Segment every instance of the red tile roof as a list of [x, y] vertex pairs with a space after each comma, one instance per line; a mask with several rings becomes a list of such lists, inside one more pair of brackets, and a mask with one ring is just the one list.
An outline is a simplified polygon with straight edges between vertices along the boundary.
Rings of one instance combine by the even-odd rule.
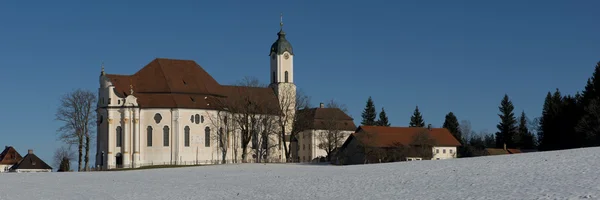
[[364, 137], [360, 137], [360, 133], [367, 133], [369, 136], [369, 144], [379, 147], [386, 147], [395, 146], [396, 144], [409, 145], [412, 143], [414, 136], [422, 132], [426, 132], [430, 134], [431, 139], [435, 140], [436, 146], [461, 146], [460, 142], [445, 128], [433, 128], [429, 131], [427, 128], [411, 127], [397, 127], [375, 126], [360, 126], [357, 130], [353, 135], [356, 138], [366, 138]]
[[356, 130], [356, 126], [354, 123], [352, 118], [338, 108], [312, 108], [308, 109], [304, 109], [298, 111], [297, 115], [304, 116], [307, 123], [304, 127], [306, 129], [319, 130], [343, 130], [352, 131]]
[[7, 165], [13, 165], [17, 163], [22, 160], [22, 156], [11, 146], [7, 146], [1, 154], [0, 152], [0, 164]]
[[141, 108], [183, 108], [206, 109], [220, 109], [215, 105], [210, 105], [211, 99], [228, 98], [236, 98], [243, 94], [252, 96], [257, 101], [275, 107], [280, 106], [274, 91], [270, 88], [247, 87], [237, 86], [227, 86], [221, 85], [197, 63], [191, 60], [182, 60], [158, 58], [148, 64], [133, 75], [127, 75], [105, 74], [115, 87], [115, 92], [121, 97], [125, 97], [130, 94], [130, 86], [133, 86], [134, 95], [137, 99], [138, 103]]

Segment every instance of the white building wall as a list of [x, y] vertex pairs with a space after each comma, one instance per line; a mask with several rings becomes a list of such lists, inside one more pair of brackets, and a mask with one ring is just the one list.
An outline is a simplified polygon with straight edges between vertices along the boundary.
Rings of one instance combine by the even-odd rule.
[[[309, 162], [313, 159], [321, 156], [326, 157], [328, 153], [323, 149], [319, 148], [319, 144], [322, 142], [321, 139], [323, 137], [319, 137], [319, 135], [327, 134], [327, 130], [307, 130], [299, 133], [298, 141], [299, 147], [298, 154], [300, 162]], [[341, 147], [350, 134], [354, 133], [354, 131], [340, 131], [340, 133], [344, 139], [339, 141], [339, 147]]]
[[432, 160], [453, 159], [452, 158], [457, 158], [457, 147], [443, 146], [435, 146], [437, 147], [433, 147], [433, 156]]
[[12, 167], [12, 165], [6, 165], [0, 164], [0, 173], [7, 172], [9, 171], [10, 167]]

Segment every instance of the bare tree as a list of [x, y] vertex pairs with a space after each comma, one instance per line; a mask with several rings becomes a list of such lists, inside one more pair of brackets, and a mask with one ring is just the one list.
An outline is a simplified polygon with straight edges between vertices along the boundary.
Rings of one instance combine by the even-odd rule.
[[349, 135], [343, 133], [346, 126], [343, 116], [344, 114], [347, 115], [347, 109], [345, 104], [342, 104], [331, 99], [327, 104], [327, 108], [336, 108], [342, 111], [342, 113], [334, 112], [327, 112], [328, 115], [322, 119], [318, 119], [322, 125], [323, 129], [323, 132], [318, 132], [315, 138], [317, 139], [317, 147], [325, 151], [327, 155], [327, 161], [330, 161], [331, 157], [331, 153], [341, 146]]
[[[306, 125], [305, 118], [298, 111], [305, 108], [308, 108], [310, 103], [310, 98], [306, 95], [301, 90], [297, 90], [293, 87], [286, 87], [284, 86], [278, 90], [279, 105], [280, 109], [284, 114], [275, 121], [278, 123], [280, 132], [279, 135], [279, 140], [282, 144], [287, 161], [289, 162], [291, 158], [291, 139], [295, 137], [304, 127], [294, 127], [297, 126], [302, 126]], [[289, 130], [290, 135], [286, 135]]]
[[229, 121], [236, 126], [236, 128], [239, 132], [239, 138], [242, 150], [242, 162], [247, 162], [248, 148], [254, 132], [260, 133], [259, 126], [255, 126], [259, 123], [252, 123], [255, 122], [261, 122], [261, 117], [264, 115], [275, 115], [280, 116], [281, 114], [278, 103], [272, 104], [278, 100], [269, 88], [262, 84], [255, 77], [245, 77], [245, 78], [237, 82], [235, 86], [226, 86], [231, 94], [226, 98], [220, 98], [214, 97], [208, 100], [214, 107], [228, 111], [230, 114], [231, 119]]
[[435, 155], [436, 154], [432, 151], [434, 146], [436, 145], [436, 141], [432, 138], [428, 130], [424, 130], [417, 133], [417, 134], [413, 136], [412, 141], [410, 145], [410, 149], [411, 153], [409, 153], [411, 156], [420, 157], [423, 159], [427, 159], [428, 160], [432, 159]]
[[280, 132], [278, 132], [279, 128], [279, 116], [273, 115], [264, 114], [262, 115], [258, 115], [256, 119], [252, 120], [254, 128], [252, 134], [252, 146], [254, 153], [255, 162], [259, 163], [264, 162], [270, 162], [272, 152], [279, 146], [277, 142], [273, 140], [274, 137], [279, 139]]
[[[94, 110], [92, 106], [96, 101], [96, 95], [91, 91], [80, 89], [78, 89], [70, 93], [65, 94], [60, 100], [61, 104], [58, 109], [55, 115], [57, 120], [65, 123], [58, 129], [59, 139], [68, 144], [78, 144], [78, 172], [84, 169], [88, 169], [89, 157], [89, 151], [91, 144], [91, 138], [92, 138], [95, 114]], [[85, 148], [85, 164], [82, 166], [83, 149]]]
[[461, 131], [462, 135], [463, 138], [462, 138], [465, 144], [469, 144], [470, 141], [473, 136], [474, 135], [476, 134], [474, 130], [472, 130], [471, 123], [469, 120], [461, 120], [461, 121], [459, 124], [459, 130]]
[[[232, 134], [235, 130], [235, 125], [231, 121], [231, 114], [225, 109], [217, 111], [217, 115], [213, 115], [209, 113], [206, 114], [209, 122], [212, 126], [216, 128], [218, 134], [211, 135], [211, 139], [217, 142], [218, 146], [218, 150], [221, 151], [222, 160], [221, 161], [222, 165], [227, 163], [227, 154], [230, 146], [232, 146], [230, 142]], [[235, 157], [233, 160], [236, 161]]]
[[[58, 171], [67, 171], [71, 168], [68, 166], [70, 163], [70, 161], [74, 159], [74, 155], [72, 151], [67, 147], [63, 146], [55, 150], [53, 160], [54, 160], [54, 164]], [[63, 164], [67, 164], [66, 168], [62, 166]]]

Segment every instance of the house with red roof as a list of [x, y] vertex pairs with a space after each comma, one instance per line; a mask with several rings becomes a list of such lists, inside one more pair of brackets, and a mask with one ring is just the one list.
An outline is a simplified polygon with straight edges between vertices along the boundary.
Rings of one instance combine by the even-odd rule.
[[0, 173], [3, 172], [8, 172], [11, 167], [21, 161], [24, 158], [11, 146], [6, 146], [4, 150], [0, 154]]
[[349, 136], [340, 149], [333, 162], [339, 164], [360, 164], [401, 161], [434, 160], [451, 159], [457, 157], [457, 147], [462, 145], [447, 129], [443, 128], [401, 127], [369, 126], [360, 126], [355, 132]]

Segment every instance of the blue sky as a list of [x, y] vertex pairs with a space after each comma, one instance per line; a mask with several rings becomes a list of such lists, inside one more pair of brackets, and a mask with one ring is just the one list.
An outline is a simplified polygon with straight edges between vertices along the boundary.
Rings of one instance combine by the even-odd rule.
[[498, 121], [498, 105], [505, 92], [510, 96], [517, 112], [524, 110], [530, 118], [539, 117], [546, 92], [558, 88], [565, 93], [573, 93], [583, 88], [595, 65], [600, 60], [599, 13], [600, 1], [587, 0], [575, 1], [399, 1], [312, 0], [300, 1], [201, 1], [197, 0], [181, 1], [121, 1], [111, 0], [88, 2], [87, 1], [0, 1], [0, 90], [5, 94], [0, 100], [0, 145], [12, 145], [23, 155], [31, 148], [51, 165], [53, 151], [62, 144], [57, 140], [56, 129], [61, 125], [54, 118], [60, 96], [77, 88], [97, 90], [101, 63], [105, 61], [106, 73], [132, 74], [157, 57], [195, 60], [221, 84], [230, 84], [246, 76], [254, 76], [265, 82], [269, 80], [268, 49], [277, 36], [280, 12], [284, 13], [284, 28], [295, 52], [295, 79], [297, 86], [311, 96], [313, 105], [333, 99], [347, 105], [357, 124], [368, 97], [372, 95], [378, 111], [384, 106], [393, 126], [407, 126], [414, 108], [418, 104], [426, 122], [441, 127], [446, 113], [452, 111], [462, 120], [469, 120], [476, 131], [495, 132]]

